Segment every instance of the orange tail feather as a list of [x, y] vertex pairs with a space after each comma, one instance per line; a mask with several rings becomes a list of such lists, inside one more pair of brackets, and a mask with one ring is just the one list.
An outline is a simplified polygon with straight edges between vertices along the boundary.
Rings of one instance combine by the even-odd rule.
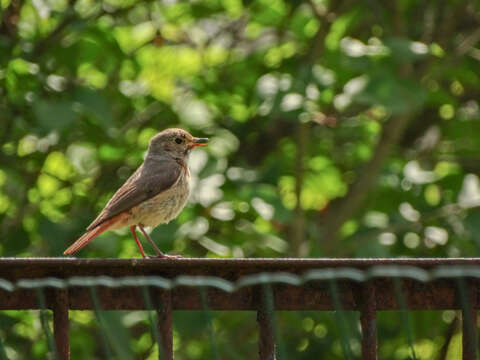
[[87, 232], [79, 238], [69, 247], [64, 251], [63, 255], [72, 255], [87, 245], [91, 241], [98, 236], [109, 229], [111, 225], [121, 220], [126, 216], [128, 216], [128, 212], [124, 212], [102, 223], [93, 229]]

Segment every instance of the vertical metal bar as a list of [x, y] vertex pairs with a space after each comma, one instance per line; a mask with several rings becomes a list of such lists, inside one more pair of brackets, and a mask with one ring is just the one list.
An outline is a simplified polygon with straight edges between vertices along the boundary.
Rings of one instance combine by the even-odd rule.
[[476, 301], [476, 292], [474, 287], [471, 282], [461, 282], [466, 287], [463, 295], [462, 314], [462, 319], [463, 337], [462, 335], [463, 360], [477, 360], [478, 352], [477, 345], [478, 333]]
[[258, 292], [260, 293], [260, 307], [257, 313], [257, 320], [259, 327], [259, 360], [275, 360], [276, 347], [275, 344], [275, 331], [273, 321], [273, 308], [272, 303], [273, 299], [268, 299], [273, 295], [264, 289]]
[[171, 292], [166, 290], [161, 292], [160, 299], [159, 303], [157, 307], [158, 323], [158, 331], [160, 335], [161, 344], [161, 348], [159, 350], [159, 359], [169, 360], [173, 360], [173, 324], [172, 305]]
[[260, 360], [275, 360], [275, 351], [274, 332], [272, 324], [271, 314], [263, 308], [257, 312], [257, 319], [259, 326], [259, 356]]
[[377, 337], [376, 314], [376, 300], [375, 287], [372, 282], [368, 282], [362, 286], [361, 313], [360, 321], [361, 319], [362, 337], [362, 360], [377, 360]]
[[64, 289], [58, 289], [54, 291], [53, 308], [53, 316], [54, 338], [57, 355], [59, 360], [70, 360], [69, 328], [69, 322], [68, 313], [69, 307], [68, 290]]

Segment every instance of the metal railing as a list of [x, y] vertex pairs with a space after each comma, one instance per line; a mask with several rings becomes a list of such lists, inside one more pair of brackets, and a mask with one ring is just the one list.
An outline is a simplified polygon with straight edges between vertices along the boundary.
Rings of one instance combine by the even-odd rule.
[[[276, 310], [314, 310], [323, 311], [336, 310], [340, 314], [345, 310], [359, 311], [362, 334], [362, 359], [377, 359], [377, 336], [376, 313], [383, 310], [430, 310], [461, 309], [463, 321], [463, 359], [477, 359], [477, 309], [480, 304], [480, 259], [221, 259], [181, 259], [177, 260], [145, 259], [0, 258], [0, 310], [12, 309], [23, 310], [30, 309], [53, 310], [53, 335], [48, 340], [55, 358], [62, 360], [70, 358], [69, 341], [69, 310], [94, 310], [101, 328], [103, 320], [98, 310], [157, 310], [156, 325], [150, 317], [152, 335], [158, 343], [160, 359], [173, 359], [173, 341], [172, 320], [174, 310], [243, 310], [256, 311], [259, 328], [259, 359], [276, 359], [275, 331], [274, 320]], [[48, 321], [42, 320], [45, 331], [49, 336]]]

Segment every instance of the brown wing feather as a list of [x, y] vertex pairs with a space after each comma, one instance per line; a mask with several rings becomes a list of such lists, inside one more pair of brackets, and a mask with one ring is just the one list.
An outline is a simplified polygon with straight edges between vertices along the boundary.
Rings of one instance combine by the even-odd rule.
[[90, 231], [104, 222], [117, 215], [132, 208], [140, 203], [157, 195], [171, 187], [178, 179], [183, 169], [177, 162], [169, 160], [157, 160], [154, 164], [149, 164], [147, 171], [143, 163], [127, 181], [123, 186], [119, 188], [96, 219], [88, 226], [87, 230]]

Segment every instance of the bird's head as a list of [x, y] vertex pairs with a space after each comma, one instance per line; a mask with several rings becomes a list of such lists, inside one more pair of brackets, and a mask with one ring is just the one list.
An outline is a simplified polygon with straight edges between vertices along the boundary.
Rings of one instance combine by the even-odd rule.
[[147, 157], [150, 156], [170, 157], [176, 159], [185, 159], [193, 148], [200, 146], [205, 146], [209, 138], [198, 138], [194, 137], [188, 132], [182, 129], [173, 128], [171, 129], [167, 129], [154, 136], [150, 141]]

